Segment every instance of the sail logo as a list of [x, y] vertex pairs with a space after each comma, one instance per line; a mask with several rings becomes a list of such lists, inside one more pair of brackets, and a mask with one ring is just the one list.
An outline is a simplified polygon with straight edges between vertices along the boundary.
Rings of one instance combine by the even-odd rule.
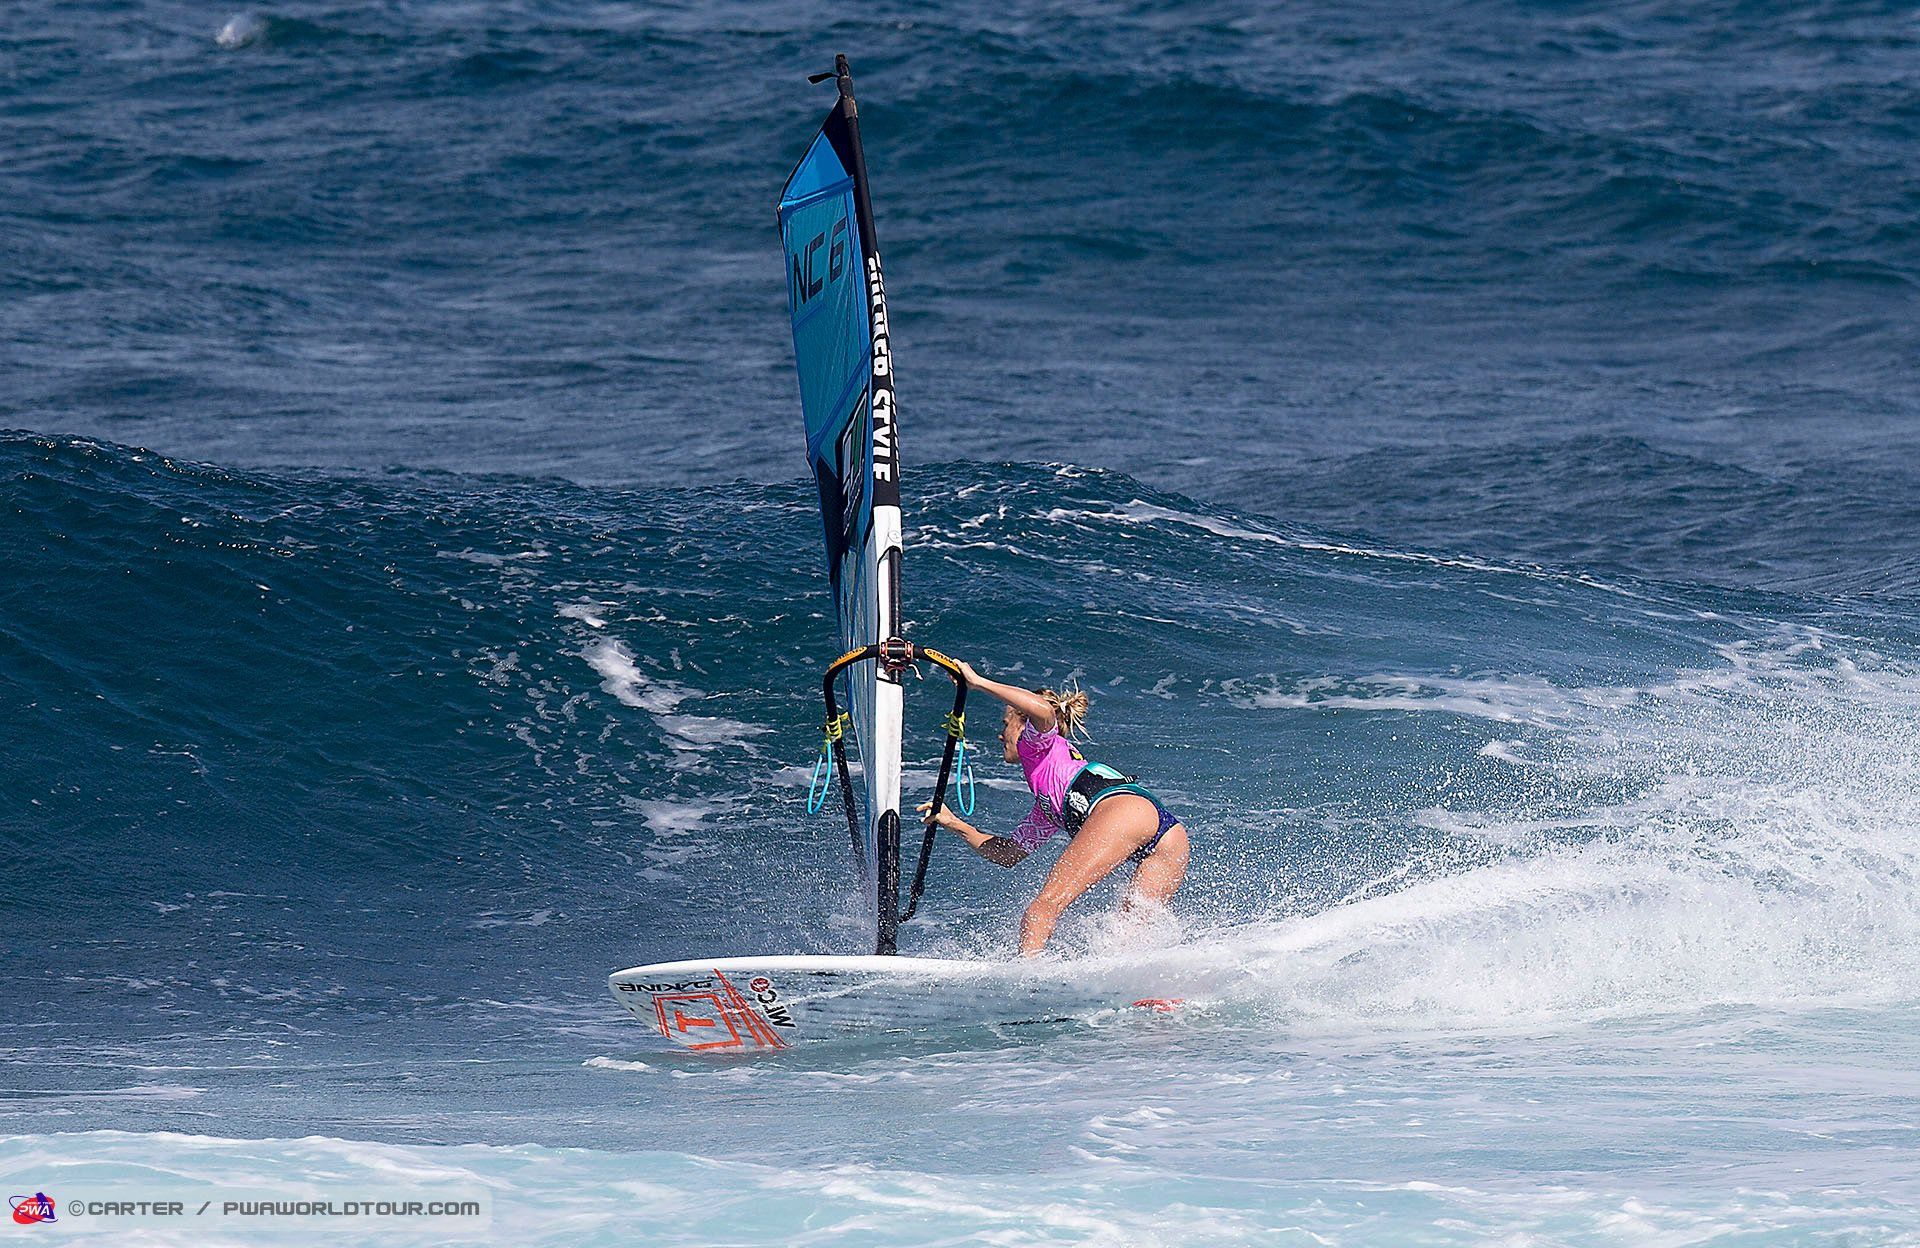
[[864, 449], [858, 440], [865, 432], [865, 422], [860, 419], [861, 410], [857, 407], [849, 416], [836, 445], [836, 463], [839, 476], [842, 503], [841, 528], [836, 549], [832, 553], [834, 557], [854, 547], [866, 490], [866, 473], [861, 463]]
[[897, 473], [897, 438], [891, 370], [890, 346], [884, 287], [878, 256], [868, 256], [867, 269], [872, 347], [873, 394], [872, 398], [874, 474], [880, 480], [893, 482]]
[[[828, 282], [837, 282], [845, 272], [848, 235], [848, 219], [843, 216], [828, 230], [816, 235], [801, 248], [788, 247], [792, 263], [791, 282], [793, 307], [801, 306], [818, 296]], [[816, 256], [824, 248], [827, 253], [827, 271], [824, 277], [816, 276]]]

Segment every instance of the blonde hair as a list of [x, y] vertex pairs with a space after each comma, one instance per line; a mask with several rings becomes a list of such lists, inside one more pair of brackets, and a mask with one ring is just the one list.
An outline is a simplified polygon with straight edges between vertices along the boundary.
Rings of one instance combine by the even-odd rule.
[[1085, 723], [1089, 707], [1089, 696], [1075, 685], [1062, 692], [1044, 688], [1035, 691], [1049, 704], [1053, 712], [1057, 729], [1064, 737], [1086, 737]]

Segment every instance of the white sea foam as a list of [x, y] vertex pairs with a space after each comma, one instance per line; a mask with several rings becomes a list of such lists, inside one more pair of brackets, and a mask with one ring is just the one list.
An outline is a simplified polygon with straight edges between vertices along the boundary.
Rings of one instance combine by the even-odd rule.
[[620, 639], [608, 638], [595, 641], [582, 652], [582, 656], [602, 679], [601, 689], [625, 705], [659, 715], [671, 714], [683, 701], [700, 696], [698, 692], [672, 682], [650, 678], [637, 668], [632, 651]]
[[553, 913], [552, 909], [541, 909], [526, 913], [484, 912], [475, 919], [471, 926], [478, 929], [484, 929], [502, 927], [540, 927], [552, 920]]
[[221, 27], [215, 36], [216, 45], [225, 50], [235, 50], [249, 46], [265, 36], [268, 28], [267, 23], [260, 15], [250, 12], [241, 12], [230, 17]]
[[656, 717], [656, 722], [672, 739], [677, 748], [702, 750], [725, 744], [736, 744], [747, 738], [764, 734], [770, 731], [767, 727], [724, 717], [677, 715], [661, 715]]
[[[846, 1243], [1011, 1245], [1054, 1244], [1114, 1248], [1232, 1245], [1439, 1242], [1524, 1244], [1699, 1243], [1764, 1227], [1776, 1242], [1907, 1242], [1913, 1212], [1879, 1186], [1883, 1166], [1853, 1182], [1799, 1192], [1737, 1176], [1689, 1187], [1556, 1172], [1551, 1181], [1466, 1174], [1316, 1175], [1326, 1163], [1288, 1161], [1285, 1149], [1249, 1151], [1227, 1171], [1192, 1171], [1165, 1142], [1192, 1128], [1186, 1106], [1149, 1102], [1095, 1114], [1078, 1144], [1045, 1167], [976, 1175], [918, 1164], [748, 1163], [657, 1150], [624, 1154], [585, 1148], [377, 1143], [322, 1137], [239, 1140], [173, 1133], [94, 1132], [0, 1138], [0, 1174], [56, 1176], [65, 1193], [268, 1192], [285, 1199], [413, 1194], [416, 1199], [480, 1198], [488, 1208], [482, 1242], [575, 1248], [642, 1243], [663, 1248], [738, 1242], [774, 1242], [817, 1248]], [[243, 1234], [154, 1226], [122, 1234], [115, 1242], [157, 1246], [307, 1241], [311, 1227], [293, 1223]], [[666, 1073], [715, 1096], [762, 1082], [751, 1069], [672, 1069]], [[449, 1231], [426, 1218], [395, 1218], [379, 1227], [380, 1244], [424, 1245], [448, 1242]], [[643, 1063], [593, 1057], [582, 1065], [621, 1072], [649, 1069]], [[1353, 1126], [1368, 1103], [1344, 1105]], [[62, 1219], [68, 1234], [87, 1229], [74, 1217]]]
[[1594, 706], [1623, 705], [1635, 698], [1637, 690], [1612, 688], [1572, 689], [1557, 687], [1542, 679], [1523, 677], [1461, 677], [1376, 674], [1354, 678], [1316, 677], [1299, 680], [1283, 687], [1235, 679], [1221, 682], [1219, 689], [1233, 702], [1251, 709], [1446, 712], [1510, 724], [1553, 725]]
[[722, 809], [717, 803], [705, 801], [678, 801], [662, 799], [644, 799], [635, 801], [634, 805], [648, 828], [656, 837], [676, 837], [703, 830], [706, 817]]
[[1531, 678], [1383, 678], [1358, 683], [1365, 692], [1325, 693], [1316, 683], [1278, 696], [1243, 695], [1242, 704], [1279, 710], [1337, 702], [1357, 710], [1468, 714], [1523, 730], [1482, 747], [1480, 754], [1552, 777], [1544, 802], [1496, 792], [1491, 803], [1427, 808], [1415, 824], [1489, 846], [1493, 859], [1468, 869], [1423, 870], [1417, 855], [1381, 881], [1354, 886], [1349, 901], [1315, 914], [1214, 933], [1190, 953], [1228, 996], [1247, 995], [1288, 1020], [1371, 1027], [1547, 1022], [1720, 1005], [1920, 1001], [1920, 670], [1813, 630], [1782, 627], [1718, 648], [1719, 662], [1641, 687], [1559, 689]]
[[1176, 510], [1134, 499], [1110, 510], [1098, 511], [1055, 507], [1046, 514], [1049, 521], [1093, 520], [1133, 524], [1160, 523], [1185, 525], [1228, 540], [1276, 545], [1297, 550], [1522, 577], [1573, 582], [1626, 597], [1639, 598], [1637, 593], [1577, 573], [1557, 573], [1531, 565], [1503, 565], [1468, 557], [1352, 545], [1281, 534], [1233, 523], [1214, 516]]
[[681, 703], [706, 697], [702, 692], [672, 681], [652, 677], [641, 671], [626, 643], [616, 638], [602, 638], [587, 646], [581, 655], [601, 678], [601, 688], [624, 705], [649, 712], [671, 746], [680, 751], [699, 753], [726, 744], [737, 744], [771, 731], [764, 726], [724, 717], [675, 713]]
[[504, 553], [466, 549], [455, 551], [438, 551], [436, 557], [462, 561], [490, 567], [499, 567], [514, 563], [541, 560], [550, 557], [550, 552], [542, 547], [530, 550]]
[[603, 604], [587, 601], [583, 602], [563, 605], [556, 610], [559, 616], [579, 621], [595, 629], [606, 628], [607, 620], [599, 613], [604, 609]]
[[1524, 746], [1524, 741], [1517, 740], [1495, 740], [1486, 742], [1478, 752], [1480, 756], [1491, 758], [1515, 767], [1531, 767], [1537, 764], [1521, 756], [1520, 751]]

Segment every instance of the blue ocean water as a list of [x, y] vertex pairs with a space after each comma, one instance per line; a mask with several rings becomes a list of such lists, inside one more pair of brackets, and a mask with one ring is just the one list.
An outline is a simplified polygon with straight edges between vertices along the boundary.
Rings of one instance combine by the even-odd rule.
[[[1920, 1243], [1920, 392], [1915, 389], [1920, 27], [1899, 7], [1845, 4], [1335, 6], [288, 3], [249, 9], [86, 0], [13, 5], [0, 35], [0, 825], [0, 1173], [9, 1193], [192, 1185], [467, 1184], [491, 1193], [493, 1241], [561, 1244]], [[1099, 894], [1062, 926], [1061, 956], [1113, 951], [1220, 988], [1173, 1018], [1093, 1020], [1036, 1035], [965, 1031], [746, 1064], [648, 1058], [603, 987], [609, 969], [670, 957], [849, 948], [844, 828], [803, 813], [831, 627], [800, 434], [771, 197], [829, 101], [803, 77], [853, 57], [897, 332], [910, 631], [996, 671], [1088, 687], [1097, 750], [1150, 778], [1196, 829], [1195, 863], [1172, 926], [1119, 928]], [[903, 949], [937, 956], [1004, 952], [1039, 870], [1003, 872], [947, 843]], [[909, 785], [928, 779], [942, 698], [912, 698]], [[992, 768], [980, 798], [990, 827], [1021, 813], [1018, 777]], [[430, 1226], [330, 1233], [368, 1243], [444, 1242]], [[147, 1242], [254, 1242], [151, 1229]]]

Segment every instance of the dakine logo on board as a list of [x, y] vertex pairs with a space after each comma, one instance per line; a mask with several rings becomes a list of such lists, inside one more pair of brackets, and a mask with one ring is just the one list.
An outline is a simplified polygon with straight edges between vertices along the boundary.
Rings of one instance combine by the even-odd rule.
[[620, 991], [631, 992], [664, 993], [680, 993], [714, 988], [715, 982], [710, 977], [690, 981], [651, 983], [622, 982], [617, 985]]

